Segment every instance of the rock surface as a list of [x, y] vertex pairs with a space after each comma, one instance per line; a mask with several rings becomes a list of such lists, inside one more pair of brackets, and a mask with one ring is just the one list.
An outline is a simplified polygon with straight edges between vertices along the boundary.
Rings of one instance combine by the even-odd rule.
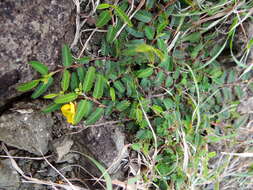
[[74, 5], [72, 1], [68, 0], [57, 1], [55, 0], [35, 0], [31, 1], [23, 0], [5, 0], [0, 2], [0, 58], [1, 56], [0, 65], [0, 107], [4, 105], [10, 99], [19, 95], [14, 88], [16, 84], [28, 81], [35, 77], [36, 73], [25, 63], [32, 60], [39, 60], [52, 68], [59, 64], [59, 55], [60, 49], [63, 43], [71, 43], [74, 35], [73, 26], [75, 22], [71, 20], [75, 17], [71, 15]]
[[4, 160], [0, 161], [0, 189], [13, 190], [18, 190], [20, 185], [20, 181], [19, 176], [16, 170], [12, 167], [11, 162], [10, 160]]
[[79, 155], [72, 153], [70, 153], [72, 148], [72, 146], [74, 143], [74, 142], [69, 136], [66, 136], [59, 138], [55, 140], [52, 144], [55, 154], [56, 152], [57, 158], [55, 161], [57, 163], [64, 163], [62, 162], [74, 163], [75, 160], [78, 160], [79, 156]]
[[[124, 143], [125, 137], [122, 131], [120, 130], [121, 126], [101, 126], [99, 127], [92, 127], [87, 129], [81, 133], [74, 136], [75, 142], [78, 147], [78, 151], [82, 153], [90, 156], [96, 160], [107, 168], [111, 167], [110, 168], [109, 173], [111, 174], [116, 173], [119, 168], [121, 160], [126, 157], [127, 157], [128, 153]], [[98, 174], [96, 167], [89, 163], [85, 157], [81, 158], [85, 158], [81, 160], [83, 166], [90, 172], [94, 175]]]
[[49, 139], [51, 141], [51, 130], [54, 122], [50, 115], [41, 113], [38, 109], [34, 108], [38, 102], [34, 103], [21, 103], [9, 113], [3, 114], [0, 118], [0, 141], [2, 141], [9, 145], [13, 146], [17, 148], [22, 149], [34, 154], [41, 155], [41, 153], [46, 154], [48, 150]]

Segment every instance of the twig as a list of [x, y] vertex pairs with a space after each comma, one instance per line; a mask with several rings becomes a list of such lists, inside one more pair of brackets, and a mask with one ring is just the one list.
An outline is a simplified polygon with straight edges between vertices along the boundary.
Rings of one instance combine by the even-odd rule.
[[152, 19], [152, 21], [156, 20], [156, 18], [160, 16], [164, 11], [164, 10], [170, 6], [170, 5], [174, 4], [177, 0], [171, 0], [168, 2], [167, 3], [163, 8], [164, 9], [160, 10], [158, 14]]
[[43, 185], [52, 186], [63, 188], [67, 190], [88, 190], [86, 189], [81, 187], [75, 186], [71, 184], [72, 186], [62, 184], [54, 183], [50, 181], [46, 181], [30, 177], [25, 175], [23, 171], [21, 169], [17, 164], [15, 160], [13, 159], [4, 143], [2, 143], [2, 147], [6, 154], [8, 155], [11, 162], [12, 166], [25, 180], [21, 181], [24, 183], [31, 183]]
[[74, 4], [75, 2], [76, 8], [76, 30], [74, 39], [70, 47], [71, 49], [77, 44], [80, 34], [79, 35], [80, 31], [80, 27], [81, 29], [80, 24], [80, 4], [79, 0], [73, 0]]
[[[134, 12], [131, 16], [128, 15], [130, 19], [131, 20], [134, 16], [142, 7], [145, 3], [145, 0], [142, 0], [139, 4], [135, 11]], [[114, 41], [120, 34], [127, 24], [125, 23], [116, 34], [113, 40]], [[135, 1], [132, 1], [131, 9], [130, 10], [128, 14], [130, 14], [130, 11], [131, 13], [133, 6], [133, 2]]]
[[21, 159], [36, 160], [44, 160], [44, 158], [49, 158], [53, 156], [51, 155], [43, 157], [24, 157], [10, 156], [12, 157], [4, 155], [0, 155], [0, 158], [6, 158]]
[[78, 57], [79, 59], [81, 57], [84, 51], [87, 47], [88, 44], [92, 37], [95, 33], [97, 30], [97, 28], [95, 28], [90, 35], [86, 41]]
[[82, 126], [78, 128], [82, 128], [81, 130], [68, 134], [71, 135], [79, 133], [88, 128], [93, 127], [91, 128], [95, 127], [108, 126], [112, 126], [116, 124], [125, 122], [130, 121], [133, 119], [122, 119], [124, 120], [111, 121], [100, 123], [92, 125]]

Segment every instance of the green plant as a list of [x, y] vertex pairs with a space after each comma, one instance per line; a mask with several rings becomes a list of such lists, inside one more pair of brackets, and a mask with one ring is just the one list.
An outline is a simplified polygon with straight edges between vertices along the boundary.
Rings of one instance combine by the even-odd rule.
[[[233, 121], [236, 128], [248, 119], [242, 117], [236, 112], [237, 100], [243, 96], [242, 84], [250, 85], [252, 91], [251, 73], [243, 59], [239, 61], [233, 53], [234, 37], [237, 29], [240, 25], [238, 18], [232, 10], [238, 9], [245, 20], [251, 17], [244, 10], [248, 10], [252, 6], [252, 2], [237, 3], [236, 1], [219, 1], [215, 4], [210, 1], [169, 1], [163, 0], [160, 6], [153, 0], [141, 1], [135, 12], [128, 17], [126, 12], [130, 6], [128, 1], [123, 0], [118, 5], [102, 4], [98, 6], [99, 15], [96, 24], [96, 28], [107, 28], [107, 33], [101, 43], [101, 53], [103, 57], [83, 57], [75, 59], [66, 45], [62, 48], [63, 67], [55, 71], [49, 72], [47, 67], [39, 62], [33, 61], [28, 63], [43, 76], [16, 88], [20, 91], [27, 91], [37, 87], [32, 94], [32, 98], [37, 98], [43, 95], [53, 82], [53, 78], [57, 73], [61, 73], [61, 91], [44, 95], [45, 99], [52, 99], [53, 103], [42, 110], [46, 113], [61, 109], [68, 122], [75, 125], [82, 121], [87, 125], [92, 125], [104, 116], [112, 118], [116, 117], [123, 121], [128, 120], [126, 124], [130, 131], [136, 131], [136, 140], [132, 148], [143, 153], [148, 161], [148, 172], [142, 174], [143, 183], [150, 187], [184, 189], [205, 184], [205, 181], [218, 179], [220, 173], [215, 170], [208, 170], [208, 161], [216, 154], [205, 149], [207, 144], [221, 141], [225, 138], [235, 138], [236, 131], [230, 130], [224, 138], [212, 127], [228, 121]], [[224, 69], [217, 59], [226, 48], [231, 52], [233, 60], [241, 67], [245, 69], [241, 79], [237, 75], [234, 69]], [[228, 18], [232, 21], [224, 33], [215, 32]], [[248, 42], [244, 52], [248, 53], [252, 43]], [[110, 22], [112, 17], [117, 18], [117, 22]], [[201, 19], [203, 15], [211, 15], [206, 19]], [[200, 176], [198, 170], [203, 172]], [[231, 128], [227, 124], [225, 128]], [[235, 94], [231, 93], [234, 88]], [[217, 16], [218, 20], [213, 21]]]

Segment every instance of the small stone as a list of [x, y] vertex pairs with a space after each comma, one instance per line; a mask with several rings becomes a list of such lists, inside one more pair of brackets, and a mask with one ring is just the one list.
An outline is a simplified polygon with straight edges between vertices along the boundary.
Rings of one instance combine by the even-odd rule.
[[18, 172], [13, 168], [10, 160], [4, 160], [0, 161], [0, 189], [13, 190], [18, 190], [20, 185], [20, 180]]
[[53, 143], [53, 148], [54, 148], [57, 155], [57, 158], [56, 163], [60, 163], [65, 162], [72, 163], [74, 162], [74, 158], [78, 156], [78, 155], [70, 153], [72, 145], [74, 144], [73, 140], [69, 137], [67, 136], [56, 139]]
[[0, 118], [0, 140], [11, 146], [33, 153], [37, 155], [46, 154], [48, 151], [48, 145], [51, 138], [51, 130], [54, 122], [52, 118], [48, 115], [44, 114], [39, 111], [35, 111], [30, 113], [21, 113], [16, 111], [7, 114], [3, 114]]
[[[109, 168], [109, 174], [116, 174], [119, 170], [122, 159], [123, 159], [129, 155], [124, 143], [125, 139], [124, 133], [120, 130], [121, 126], [103, 126], [101, 127], [92, 127], [87, 129], [81, 133], [74, 136], [77, 147], [77, 151], [83, 154], [91, 156], [93, 158], [101, 164], [105, 166], [105, 168]], [[98, 171], [95, 166], [93, 168], [89, 160], [85, 157], [81, 157], [85, 159], [80, 159], [81, 163], [80, 164], [86, 168], [90, 172], [94, 175], [99, 175]]]

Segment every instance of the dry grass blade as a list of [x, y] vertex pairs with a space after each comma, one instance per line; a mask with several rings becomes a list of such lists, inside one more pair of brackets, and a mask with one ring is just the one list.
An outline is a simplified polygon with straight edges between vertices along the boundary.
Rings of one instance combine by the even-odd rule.
[[[73, 185], [70, 183], [69, 185], [54, 183], [50, 181], [46, 181], [30, 177], [25, 175], [25, 174], [22, 170], [18, 165], [14, 159], [10, 154], [6, 146], [2, 142], [2, 147], [5, 152], [8, 156], [11, 162], [12, 166], [25, 180], [22, 181], [25, 183], [32, 183], [36, 184], [45, 185], [53, 187], [57, 187], [62, 188], [66, 190], [87, 190], [87, 189]], [[51, 163], [50, 165], [52, 166]]]

